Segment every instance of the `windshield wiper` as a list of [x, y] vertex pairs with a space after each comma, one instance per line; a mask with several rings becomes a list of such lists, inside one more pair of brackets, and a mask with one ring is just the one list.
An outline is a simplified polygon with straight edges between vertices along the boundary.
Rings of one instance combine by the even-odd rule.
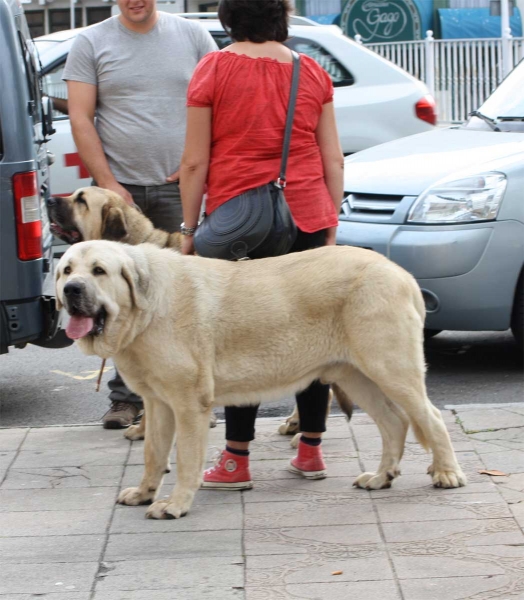
[[494, 131], [500, 132], [501, 131], [498, 127], [497, 125], [497, 121], [495, 119], [491, 118], [477, 110], [474, 110], [468, 114], [468, 117], [472, 117], [470, 116], [476, 117], [480, 119], [489, 125], [492, 129]]
[[499, 121], [505, 121], [509, 122], [514, 121], [524, 121], [524, 116], [498, 116], [497, 119]]

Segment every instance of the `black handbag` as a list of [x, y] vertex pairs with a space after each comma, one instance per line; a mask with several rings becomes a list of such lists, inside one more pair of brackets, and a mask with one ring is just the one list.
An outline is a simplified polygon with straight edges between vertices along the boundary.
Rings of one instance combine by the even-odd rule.
[[204, 257], [232, 260], [252, 259], [284, 255], [290, 250], [296, 238], [297, 229], [284, 196], [286, 181], [285, 175], [299, 79], [300, 61], [298, 54], [293, 51], [293, 66], [292, 81], [285, 130], [280, 174], [277, 180], [247, 191], [229, 200], [217, 208], [210, 215], [206, 215], [194, 234], [194, 245], [197, 254]]

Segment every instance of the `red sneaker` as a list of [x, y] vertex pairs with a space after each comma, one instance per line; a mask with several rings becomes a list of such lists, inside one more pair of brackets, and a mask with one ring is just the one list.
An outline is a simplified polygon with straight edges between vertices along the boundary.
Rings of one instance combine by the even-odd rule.
[[321, 445], [313, 446], [307, 444], [300, 440], [298, 447], [298, 455], [290, 461], [288, 468], [290, 472], [300, 475], [307, 479], [324, 479], [327, 475], [326, 466], [322, 456]]
[[226, 449], [222, 451], [216, 462], [215, 466], [204, 471], [203, 483], [200, 487], [208, 489], [231, 490], [238, 490], [251, 489], [253, 486], [249, 469], [249, 457], [233, 454]]

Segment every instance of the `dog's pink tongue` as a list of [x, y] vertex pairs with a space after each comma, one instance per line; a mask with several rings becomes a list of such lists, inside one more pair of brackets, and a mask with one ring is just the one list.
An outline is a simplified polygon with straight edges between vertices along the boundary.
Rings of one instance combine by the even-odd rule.
[[89, 317], [79, 316], [71, 316], [68, 324], [66, 330], [66, 335], [71, 339], [79, 339], [88, 335], [93, 328], [94, 323], [93, 318]]

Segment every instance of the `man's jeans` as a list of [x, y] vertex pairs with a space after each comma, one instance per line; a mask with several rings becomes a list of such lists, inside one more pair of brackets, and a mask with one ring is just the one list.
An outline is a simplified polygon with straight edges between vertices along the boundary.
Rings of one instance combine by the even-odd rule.
[[[171, 233], [178, 231], [183, 220], [182, 206], [178, 182], [157, 186], [142, 186], [121, 184], [133, 197], [134, 202], [140, 207], [143, 212], [153, 223], [155, 227]], [[128, 389], [115, 368], [115, 376], [107, 383], [110, 390], [109, 398], [111, 402], [124, 402], [136, 404], [141, 409], [143, 405], [142, 399]]]

